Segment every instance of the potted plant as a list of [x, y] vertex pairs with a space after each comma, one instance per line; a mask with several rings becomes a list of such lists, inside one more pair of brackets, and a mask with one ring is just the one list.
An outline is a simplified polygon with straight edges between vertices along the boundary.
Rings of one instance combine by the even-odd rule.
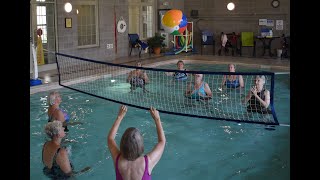
[[147, 39], [147, 41], [149, 48], [152, 48], [154, 53], [156, 54], [160, 54], [161, 48], [165, 46], [166, 45], [162, 42], [165, 40], [165, 37], [161, 36], [160, 33], [155, 33], [155, 35], [154, 36]]

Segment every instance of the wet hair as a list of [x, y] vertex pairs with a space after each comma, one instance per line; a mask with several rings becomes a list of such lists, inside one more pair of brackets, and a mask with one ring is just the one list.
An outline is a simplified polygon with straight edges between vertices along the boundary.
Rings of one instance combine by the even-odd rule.
[[57, 96], [58, 92], [59, 91], [53, 91], [49, 93], [48, 100], [49, 105], [51, 106], [55, 104], [55, 100]]
[[181, 62], [183, 64], [185, 63], [181, 60], [180, 59], [177, 63], [177, 65]]
[[58, 135], [61, 130], [63, 130], [62, 127], [62, 122], [60, 121], [55, 120], [51, 122], [50, 122], [45, 125], [45, 132], [48, 136], [49, 137], [52, 139], [54, 136]]
[[124, 158], [130, 161], [133, 161], [142, 155], [144, 151], [144, 147], [143, 138], [140, 132], [137, 128], [131, 127], [129, 129], [128, 127], [122, 136], [120, 144], [120, 151]]

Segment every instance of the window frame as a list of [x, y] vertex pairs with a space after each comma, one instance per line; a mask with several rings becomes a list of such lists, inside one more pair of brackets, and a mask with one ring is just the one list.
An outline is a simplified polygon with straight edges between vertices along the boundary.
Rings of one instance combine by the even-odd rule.
[[[95, 7], [95, 20], [96, 24], [95, 26], [96, 38], [96, 42], [95, 44], [85, 45], [79, 45], [79, 40], [78, 42], [79, 35], [77, 32], [77, 48], [80, 49], [90, 48], [94, 47], [98, 47], [100, 46], [99, 37], [99, 11], [98, 0], [93, 0], [91, 1], [79, 1], [75, 2], [75, 8], [74, 6], [75, 11], [77, 10], [78, 6], [85, 5], [94, 5]], [[78, 15], [77, 18], [77, 26], [76, 24], [77, 29], [79, 28], [79, 24]], [[78, 30], [77, 31], [78, 33]]]
[[[130, 12], [130, 10], [129, 9], [133, 7], [138, 7], [139, 11], [139, 21], [138, 26], [139, 30], [138, 31], [140, 32], [130, 32], [130, 26], [132, 25], [129, 18], [129, 24], [128, 33], [138, 33], [140, 37], [141, 40], [145, 40], [149, 38], [148, 36], [148, 32], [146, 32], [147, 36], [146, 38], [144, 37], [143, 36], [143, 22], [142, 24], [143, 19], [142, 14], [143, 16], [143, 6], [152, 6], [153, 11], [152, 14], [152, 21], [151, 25], [152, 27], [151, 31], [153, 32], [149, 33], [153, 35], [156, 31], [155, 22], [156, 24], [156, 16], [155, 16], [157, 11], [155, 3], [157, 2], [155, 0], [151, 0], [151, 1], [152, 2], [148, 2], [149, 0], [147, 0], [147, 2], [139, 2], [139, 0], [129, 0], [128, 3], [128, 12]], [[129, 16], [131, 15], [129, 14], [128, 14]], [[150, 37], [152, 37], [151, 35]]]

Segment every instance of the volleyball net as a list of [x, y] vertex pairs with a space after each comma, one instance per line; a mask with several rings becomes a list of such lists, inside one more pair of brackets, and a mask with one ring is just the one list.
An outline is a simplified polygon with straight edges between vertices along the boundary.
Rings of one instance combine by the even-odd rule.
[[[171, 114], [228, 121], [274, 125], [279, 125], [273, 105], [274, 97], [274, 73], [268, 72], [235, 72], [237, 73], [223, 72], [195, 71], [182, 71], [171, 69], [167, 69], [144, 67], [140, 67], [104, 62], [58, 53], [56, 53], [56, 57], [59, 76], [59, 84], [64, 87], [96, 97], [122, 104], [138, 108], [149, 110], [150, 106], [157, 108], [161, 112]], [[265, 81], [264, 88], [270, 91], [270, 104], [267, 109], [262, 107], [259, 103], [251, 105], [244, 101], [248, 93], [255, 84], [256, 75], [265, 75]], [[193, 83], [195, 78], [192, 74], [203, 74], [203, 81], [208, 84], [212, 92], [212, 96], [210, 99], [194, 98], [189, 98], [185, 96], [186, 89]], [[221, 89], [222, 82], [224, 75], [242, 75], [244, 82], [244, 88], [225, 88]], [[128, 76], [133, 70], [141, 70], [146, 74], [149, 80], [144, 86], [134, 84]], [[188, 80], [176, 80], [168, 73], [188, 73]], [[254, 106], [254, 110], [250, 108]]]

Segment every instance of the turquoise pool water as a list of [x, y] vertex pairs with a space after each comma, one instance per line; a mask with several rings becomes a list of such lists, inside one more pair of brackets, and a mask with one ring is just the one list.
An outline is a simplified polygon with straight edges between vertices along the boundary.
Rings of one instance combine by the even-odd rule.
[[[165, 114], [160, 114], [167, 141], [166, 147], [161, 159], [152, 172], [152, 179], [181, 179], [185, 180], [204, 179], [290, 179], [290, 126], [277, 126], [272, 130], [266, 130], [264, 125], [229, 122], [195, 118]], [[70, 143], [64, 144], [71, 149], [71, 160], [77, 171], [88, 165], [92, 167], [90, 171], [77, 177], [78, 180], [85, 179], [115, 179], [115, 173], [111, 157], [106, 145], [106, 136], [116, 117], [120, 104], [111, 102], [64, 88], [60, 90], [63, 101], [61, 105], [70, 115], [72, 120], [84, 123], [70, 127], [68, 137]], [[48, 107], [46, 99], [48, 92], [41, 92], [30, 96], [30, 179], [48, 179], [42, 174], [41, 150], [46, 138], [42, 128], [48, 122], [46, 113]], [[157, 140], [156, 130], [152, 119], [148, 111], [135, 108], [128, 106], [128, 112], [119, 129], [116, 141], [120, 141], [120, 136], [127, 127], [133, 126], [137, 127], [142, 131], [145, 141], [145, 152], [149, 152]], [[290, 124], [290, 74], [280, 74], [275, 77], [275, 107], [279, 123], [284, 124]], [[207, 65], [187, 65], [187, 69], [207, 70]], [[221, 65], [211, 67], [221, 71], [226, 71], [226, 66]], [[238, 66], [237, 70], [242, 71], [242, 67]], [[243, 66], [243, 72], [249, 69]]]

